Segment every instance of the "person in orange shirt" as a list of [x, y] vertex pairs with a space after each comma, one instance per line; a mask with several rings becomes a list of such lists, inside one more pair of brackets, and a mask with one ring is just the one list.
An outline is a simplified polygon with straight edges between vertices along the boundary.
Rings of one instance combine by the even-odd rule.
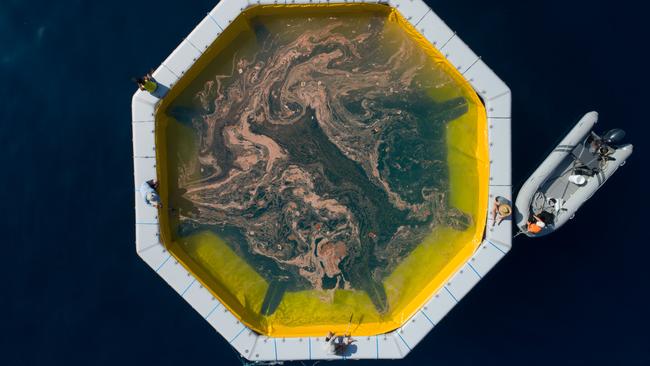
[[527, 229], [529, 233], [537, 234], [538, 233], [542, 231], [546, 225], [542, 219], [538, 216], [533, 214], [531, 219], [528, 223]]

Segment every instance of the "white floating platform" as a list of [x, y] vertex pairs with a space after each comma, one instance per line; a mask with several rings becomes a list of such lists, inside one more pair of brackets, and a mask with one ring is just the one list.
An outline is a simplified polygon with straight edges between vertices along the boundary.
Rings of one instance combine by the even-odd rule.
[[[357, 337], [356, 347], [346, 356], [334, 356], [324, 352], [323, 337], [276, 338], [259, 335], [242, 324], [223, 305], [171, 256], [160, 242], [157, 211], [143, 204], [138, 189], [143, 182], [156, 178], [155, 135], [154, 113], [156, 105], [164, 95], [153, 95], [138, 90], [132, 98], [132, 109], [136, 221], [136, 249], [141, 258], [155, 271], [235, 348], [245, 358], [251, 361], [317, 360], [336, 359], [403, 359], [490, 270], [511, 248], [512, 237], [511, 218], [494, 227], [488, 212], [484, 240], [472, 256], [420, 310], [400, 328], [390, 333], [367, 337]], [[490, 211], [495, 196], [503, 196], [512, 202], [510, 121], [511, 97], [509, 88], [422, 0], [390, 0], [387, 4], [395, 8], [461, 72], [485, 103], [487, 114], [490, 166], [489, 201], [487, 206]], [[260, 4], [312, 4], [326, 1], [222, 0], [198, 25], [156, 70], [153, 75], [166, 91], [172, 87], [233, 20], [246, 8]], [[348, 1], [329, 0], [328, 3], [347, 3]], [[364, 1], [371, 4], [378, 1]]]

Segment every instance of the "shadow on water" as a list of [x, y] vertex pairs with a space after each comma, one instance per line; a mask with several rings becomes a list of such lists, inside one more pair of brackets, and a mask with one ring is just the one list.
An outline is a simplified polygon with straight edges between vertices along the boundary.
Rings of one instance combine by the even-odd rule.
[[270, 283], [261, 307], [260, 313], [266, 316], [270, 315], [274, 313], [281, 302], [285, 292], [287, 290], [288, 284], [286, 281], [275, 280]]
[[187, 191], [186, 189], [175, 187], [174, 193], [169, 195], [174, 197], [173, 201], [169, 208], [169, 212], [170, 218], [172, 218], [174, 222], [178, 222], [181, 215], [182, 216], [191, 217], [199, 214], [199, 209], [189, 200], [183, 197]]

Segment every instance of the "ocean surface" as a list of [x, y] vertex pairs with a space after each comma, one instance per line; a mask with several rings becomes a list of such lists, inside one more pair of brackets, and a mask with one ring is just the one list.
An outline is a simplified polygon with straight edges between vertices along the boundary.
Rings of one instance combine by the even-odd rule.
[[[3, 258], [0, 303], [0, 365], [238, 365], [241, 361], [227, 343], [136, 255], [134, 245], [134, 200], [130, 112], [130, 101], [136, 86], [129, 80], [157, 66], [215, 4], [211, 1], [33, 1], [1, 0], [0, 7], [0, 192], [4, 209], [0, 223]], [[489, 2], [473, 1], [431, 1], [430, 5], [511, 88], [513, 93], [513, 181], [516, 190], [583, 113], [594, 109], [600, 112], [599, 132], [616, 126], [625, 129], [636, 150], [628, 162], [579, 212], [575, 219], [554, 235], [541, 239], [515, 238], [513, 249], [403, 361], [362, 361], [355, 364], [518, 365], [650, 365], [649, 273], [647, 173], [648, 155], [647, 76], [645, 72], [647, 35], [646, 9], [634, 2], [552, 1], [533, 3], [518, 1]]]

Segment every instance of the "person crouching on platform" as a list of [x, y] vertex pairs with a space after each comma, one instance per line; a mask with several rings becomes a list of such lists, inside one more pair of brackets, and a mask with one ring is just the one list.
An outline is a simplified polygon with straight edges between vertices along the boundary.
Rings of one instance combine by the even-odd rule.
[[139, 189], [142, 196], [146, 204], [153, 207], [157, 209], [162, 208], [162, 204], [159, 196], [157, 192], [158, 182], [154, 180], [150, 180], [143, 183]]
[[137, 84], [140, 90], [145, 91], [146, 91], [152, 94], [153, 93], [157, 90], [158, 86], [158, 84], [150, 73], [149, 73], [144, 76], [145, 77], [137, 78], [135, 81]]
[[504, 197], [500, 196], [496, 196], [493, 205], [492, 212], [492, 226], [498, 225], [506, 218], [511, 216], [512, 212], [512, 208], [511, 208], [509, 200]]

